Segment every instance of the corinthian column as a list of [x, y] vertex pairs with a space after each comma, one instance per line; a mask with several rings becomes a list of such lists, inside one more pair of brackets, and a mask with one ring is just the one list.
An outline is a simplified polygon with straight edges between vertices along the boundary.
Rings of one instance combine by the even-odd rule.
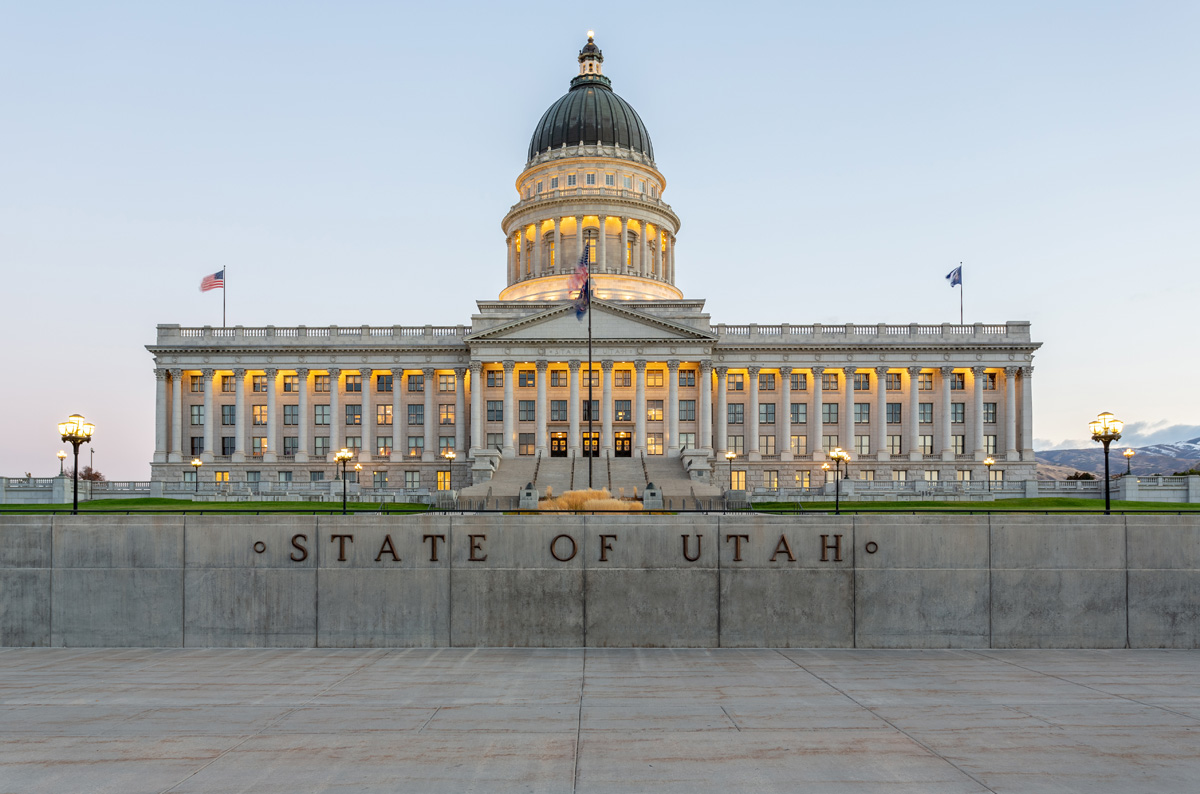
[[424, 381], [424, 451], [422, 457], [422, 461], [435, 461], [439, 452], [437, 446], [439, 418], [436, 411], [435, 396], [437, 387], [436, 378], [436, 370], [432, 368], [423, 369]]
[[[309, 458], [310, 440], [310, 425], [311, 419], [309, 407], [309, 368], [300, 368], [295, 369], [299, 388], [298, 399], [298, 424], [297, 447], [295, 462], [307, 462]], [[239, 396], [243, 390], [241, 385], [244, 381], [244, 375], [239, 380], [238, 392]], [[242, 443], [240, 438], [238, 444]]]
[[781, 437], [776, 444], [779, 452], [781, 461], [790, 461], [794, 459], [790, 441], [792, 433], [791, 416], [791, 377], [792, 367], [788, 366], [779, 367], [782, 404], [780, 410], [781, 415], [777, 417], [777, 425], [780, 429]]
[[170, 369], [172, 400], [172, 427], [170, 447], [169, 462], [182, 462], [182, 412], [183, 393], [182, 370], [178, 368]]
[[700, 411], [698, 446], [711, 452], [713, 448], [712, 384], [712, 364], [710, 359], [700, 360], [699, 369], [699, 376], [697, 383], [699, 387]]
[[728, 420], [727, 401], [727, 379], [728, 367], [718, 365], [715, 369], [717, 374], [717, 388], [716, 421], [716, 435], [715, 444], [717, 458], [723, 457], [728, 449], [728, 437], [727, 424]]
[[575, 359], [568, 361], [569, 373], [569, 396], [568, 413], [569, 423], [568, 444], [571, 457], [578, 457], [581, 453], [581, 415], [580, 372], [581, 360]]
[[1005, 414], [1006, 435], [1005, 444], [1005, 459], [1011, 461], [1019, 460], [1017, 442], [1016, 421], [1017, 417], [1016, 396], [1016, 378], [1019, 367], [1006, 367], [1004, 371], [1006, 391]]
[[471, 451], [482, 450], [484, 440], [483, 436], [482, 369], [482, 362], [474, 361], [470, 363], [470, 383], [471, 413], [470, 421], [471, 427]]
[[234, 427], [235, 439], [235, 450], [232, 458], [232, 462], [245, 462], [245, 439], [246, 435], [245, 412], [245, 379], [246, 371], [243, 367], [232, 370], [235, 384], [235, 423]]
[[634, 365], [635, 391], [634, 410], [635, 433], [634, 448], [637, 452], [646, 453], [646, 415], [647, 411], [645, 389], [645, 378], [646, 360], [635, 360]]
[[607, 215], [598, 215], [599, 225], [597, 267], [597, 272], [604, 272], [608, 265], [606, 247], [606, 242], [607, 236], [606, 231]]
[[204, 394], [204, 411], [203, 442], [204, 448], [200, 459], [205, 462], [211, 462], [213, 458], [214, 424], [212, 415], [213, 411], [213, 382], [214, 370], [210, 368], [202, 370]]
[[886, 441], [887, 429], [886, 416], [887, 396], [886, 385], [888, 368], [884, 366], [875, 367], [876, 385], [876, 399], [875, 416], [873, 422], [875, 451], [877, 460], [882, 461], [890, 461], [890, 455], [887, 449]]
[[843, 390], [843, 415], [841, 423], [843, 437], [839, 439], [841, 447], [848, 452], [856, 452], [855, 441], [854, 404], [855, 400], [854, 379], [856, 368], [852, 366], [848, 366], [841, 369], [844, 374]]
[[667, 428], [667, 438], [666, 452], [668, 456], [678, 457], [679, 449], [679, 421], [678, 406], [679, 402], [678, 387], [679, 360], [668, 360], [667, 364], [668, 368]]
[[954, 460], [954, 453], [952, 440], [951, 407], [952, 396], [951, 391], [951, 384], [953, 372], [953, 367], [942, 367], [940, 371], [941, 377], [941, 399], [942, 414], [941, 419], [942, 439], [942, 458], [945, 462]]
[[515, 362], [511, 360], [504, 360], [502, 364], [504, 372], [504, 381], [503, 430], [504, 436], [502, 450], [502, 456], [506, 458], [516, 457], [515, 436], [515, 407], [513, 378]]
[[1021, 414], [1022, 459], [1026, 461], [1035, 461], [1035, 455], [1033, 447], [1033, 416], [1032, 375], [1034, 368], [1030, 366], [1023, 366], [1021, 370], [1021, 376], [1022, 407]]
[[391, 369], [393, 391], [392, 392], [392, 451], [390, 457], [391, 462], [400, 462], [404, 460], [407, 454], [407, 439], [403, 430], [405, 418], [402, 399], [404, 384], [404, 368]]
[[600, 408], [602, 424], [600, 449], [605, 457], [610, 457], [613, 446], [613, 415], [612, 392], [613, 386], [612, 373], [614, 362], [610, 360], [602, 360], [601, 365], [601, 382], [602, 400]]
[[548, 428], [547, 377], [548, 361], [538, 359], [535, 363], [536, 376], [535, 433], [535, 447], [537, 452], [545, 457], [549, 453]]
[[466, 429], [467, 419], [465, 414], [466, 386], [465, 380], [467, 369], [462, 367], [454, 369], [455, 377], [455, 453], [465, 459], [466, 455]]
[[922, 368], [914, 366], [907, 369], [908, 379], [908, 393], [909, 401], [907, 426], [908, 430], [906, 444], [910, 461], [919, 461], [924, 458], [918, 442], [920, 433], [919, 416], [919, 376]]
[[982, 461], [985, 456], [985, 449], [983, 435], [983, 380], [985, 372], [985, 367], [972, 367], [973, 396], [972, 449], [976, 461]]
[[153, 461], [157, 463], [165, 462], [167, 458], [167, 436], [168, 412], [166, 379], [168, 374], [166, 368], [155, 368], [154, 373], [156, 381], [155, 418], [155, 445]]
[[812, 401], [813, 415], [809, 419], [808, 425], [813, 435], [809, 442], [808, 447], [812, 454], [814, 462], [825, 458], [824, 442], [823, 401], [823, 375], [826, 369], [822, 366], [811, 367], [813, 396]]
[[758, 376], [761, 368], [757, 366], [751, 366], [747, 368], [749, 384], [749, 397], [744, 419], [747, 430], [746, 448], [749, 460], [761, 460], [761, 451], [759, 447], [759, 385]]
[[341, 370], [337, 368], [328, 368], [327, 373], [329, 378], [330, 400], [329, 450], [326, 456], [327, 462], [334, 462], [333, 456], [341, 449], [341, 429], [344, 419], [340, 404], [340, 380]]

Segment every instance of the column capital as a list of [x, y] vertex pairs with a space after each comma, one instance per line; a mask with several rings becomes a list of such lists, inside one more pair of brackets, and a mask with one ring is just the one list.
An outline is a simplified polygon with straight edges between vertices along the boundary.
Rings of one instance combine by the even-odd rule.
[[272, 379], [276, 377], [278, 373], [278, 368], [265, 368], [264, 372], [267, 377]]
[[369, 380], [372, 376], [374, 371], [373, 369], [368, 367], [369, 368], [360, 368], [359, 371], [360, 376], [365, 380]]
[[326, 373], [331, 379], [335, 379], [341, 376], [341, 369], [336, 367], [326, 368]]
[[981, 377], [985, 372], [986, 367], [982, 366], [976, 366], [971, 368], [971, 371], [974, 377], [977, 378]]
[[667, 361], [667, 365], [670, 372], [675, 372], [679, 369], [681, 361], [677, 359], [671, 359]]
[[943, 378], [950, 378], [954, 371], [954, 367], [950, 366], [944, 366], [940, 368], [940, 372]]
[[181, 380], [183, 370], [180, 368], [171, 368], [170, 373], [172, 380], [177, 381]]
[[699, 363], [700, 369], [702, 373], [711, 373], [713, 366], [712, 361], [708, 359], [702, 359]]
[[[405, 370], [402, 368], [396, 368], [389, 370], [394, 379], [398, 379], [403, 378], [404, 372]], [[399, 388], [398, 385], [394, 385], [395, 390]]]
[[[436, 370], [433, 368], [424, 368], [422, 371], [425, 378], [428, 381], [432, 379], [436, 373]], [[427, 386], [428, 389], [428, 383]]]
[[911, 366], [906, 369], [911, 378], [916, 378], [921, 372], [923, 367], [917, 366]]
[[501, 362], [504, 371], [507, 375], [511, 375], [514, 370], [515, 366], [515, 360], [505, 360]]
[[1033, 375], [1034, 368], [1033, 366], [1021, 366], [1021, 373], [1023, 378], [1029, 378]]
[[536, 371], [540, 374], [544, 374], [547, 370], [548, 366], [548, 361], [544, 360], [539, 360], [535, 362], [535, 367]]
[[[235, 368], [233, 371], [234, 377], [240, 380], [244, 378], [247, 371], [245, 368]], [[301, 377], [306, 377], [308, 373], [307, 369], [302, 370], [297, 370], [298, 374], [301, 374]]]
[[467, 368], [463, 367], [458, 367], [453, 370], [455, 374], [456, 378], [456, 387], [461, 384], [467, 372]]
[[726, 366], [715, 366], [714, 369], [720, 378], [726, 377], [729, 368]]
[[473, 378], [479, 376], [482, 371], [483, 363], [479, 361], [473, 361], [469, 363], [469, 369], [471, 373]]
[[154, 374], [156, 379], [161, 381], [165, 380], [168, 374], [168, 370], [165, 368], [154, 368]]
[[581, 360], [577, 359], [572, 359], [567, 362], [570, 372], [574, 374], [578, 372], [581, 366]]
[[1016, 376], [1020, 368], [1015, 366], [1004, 367], [1004, 372], [1007, 378], [1012, 378]]
[[810, 368], [814, 377], [819, 377], [823, 375], [826, 368], [823, 366], [813, 366]]
[[210, 381], [214, 374], [215, 370], [212, 368], [205, 368], [200, 371], [205, 381]]
[[789, 378], [793, 370], [791, 366], [784, 365], [779, 367], [779, 371], [782, 378]]
[[846, 365], [841, 368], [843, 373], [847, 376], [848, 379], [853, 378], [857, 371], [857, 367], [852, 365]]
[[614, 361], [605, 359], [600, 362], [602, 370], [607, 373], [611, 372], [614, 366]]
[[749, 375], [752, 379], [757, 377], [762, 367], [756, 365], [752, 365], [747, 367], [747, 371]]
[[885, 377], [888, 373], [890, 367], [884, 366], [877, 366], [874, 370], [876, 375], [881, 379]]
[[635, 370], [639, 373], [643, 373], [645, 370], [647, 365], [647, 361], [643, 359], [638, 359], [634, 361], [634, 366]]

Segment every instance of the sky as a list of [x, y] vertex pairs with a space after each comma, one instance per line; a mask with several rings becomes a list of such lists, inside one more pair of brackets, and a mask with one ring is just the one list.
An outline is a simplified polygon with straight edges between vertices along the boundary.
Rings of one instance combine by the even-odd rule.
[[500, 220], [513, 203], [532, 130], [545, 109], [566, 91], [588, 29], [594, 29], [615, 91], [636, 107], [650, 132], [669, 201], [682, 220], [676, 259], [678, 285], [689, 298], [704, 298], [715, 323], [937, 323], [958, 321], [959, 295], [943, 277], [962, 261], [966, 322], [1029, 320], [1041, 349], [1034, 360], [1035, 435], [1037, 448], [1088, 446], [1086, 423], [1106, 409], [1128, 422], [1125, 444], [1177, 441], [1200, 436], [1196, 319], [1200, 289], [1200, 47], [1200, 2], [810, 3], [609, 2], [605, 4], [337, 2], [0, 2], [0, 267], [5, 301], [0, 317], [0, 476], [56, 474], [57, 423], [76, 411], [96, 423], [95, 466], [110, 479], [148, 479], [154, 428], [153, 344], [158, 323], [221, 324], [221, 293], [197, 290], [202, 276], [225, 267], [230, 325], [466, 324], [478, 299], [494, 299], [504, 285], [506, 255]]

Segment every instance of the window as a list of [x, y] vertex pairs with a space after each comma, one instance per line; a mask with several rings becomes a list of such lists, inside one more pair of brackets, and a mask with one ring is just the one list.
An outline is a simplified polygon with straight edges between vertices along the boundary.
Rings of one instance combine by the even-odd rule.
[[550, 190], [557, 190], [559, 187], [559, 176], [553, 176], [550, 180]]
[[858, 455], [863, 456], [871, 454], [870, 435], [855, 435], [855, 451]]
[[919, 391], [931, 391], [933, 388], [933, 376], [931, 372], [920, 372], [917, 377]]
[[996, 390], [997, 386], [997, 373], [985, 372], [982, 376], [982, 390]]
[[486, 385], [489, 387], [503, 387], [504, 383], [504, 370], [488, 370], [486, 373]]
[[922, 454], [927, 455], [933, 454], [933, 435], [919, 435], [918, 440], [919, 447]]
[[627, 422], [632, 421], [631, 400], [614, 400], [614, 421], [621, 422]]
[[727, 376], [727, 391], [742, 391], [744, 388], [744, 376], [739, 373], [729, 373]]
[[527, 422], [531, 422], [536, 420], [535, 400], [520, 400], [518, 403], [518, 421]]
[[407, 489], [418, 489], [421, 487], [419, 471], [404, 471], [404, 487]]
[[805, 488], [810, 487], [811, 476], [809, 471], [796, 471], [794, 477], [796, 487]]
[[436, 472], [437, 486], [437, 491], [446, 491], [450, 490], [451, 476], [451, 472], [448, 470], [439, 470]]
[[992, 483], [1003, 483], [1004, 479], [1004, 474], [1003, 470], [996, 470], [992, 469], [994, 470], [989, 471], [989, 478]]
[[696, 417], [696, 400], [680, 400], [678, 409], [680, 421], [695, 421]]
[[869, 424], [870, 420], [870, 403], [854, 403], [854, 420], [855, 424]]
[[299, 393], [299, 379], [298, 375], [285, 375], [282, 379], [282, 391], [288, 393]]
[[622, 182], [623, 188], [627, 190], [631, 190], [633, 186], [633, 181], [631, 176], [626, 175], [622, 177]]
[[188, 483], [193, 483], [197, 482], [197, 471], [184, 471], [183, 474], [183, 482]]
[[246, 471], [246, 482], [256, 484], [261, 481], [261, 471]]
[[758, 408], [759, 412], [759, 420], [760, 424], [775, 424], [775, 413], [776, 407], [774, 403], [760, 403]]
[[424, 454], [424, 436], [408, 436], [407, 441], [408, 454], [413, 457], [418, 457]]
[[501, 449], [503, 446], [503, 434], [499, 433], [487, 433], [486, 446], [490, 449]]
[[234, 454], [235, 448], [235, 437], [221, 437], [221, 455], [228, 456]]
[[951, 422], [954, 424], [963, 424], [965, 421], [965, 403], [951, 403]]
[[388, 480], [386, 471], [373, 471], [373, 480], [372, 484], [374, 488], [386, 488]]
[[928, 482], [939, 482], [939, 472], [936, 470], [926, 470], [924, 473], [925, 480]]
[[550, 400], [550, 421], [555, 422], [564, 422], [569, 421], [568, 410], [568, 400]]
[[444, 457], [444, 453], [448, 450], [454, 449], [454, 444], [455, 440], [453, 436], [439, 436], [439, 457]]
[[997, 403], [983, 403], [983, 422], [986, 424], [994, 424], [997, 420]]
[[203, 375], [192, 375], [190, 378], [190, 391], [194, 393], [199, 393], [203, 391]]
[[330, 393], [330, 375], [315, 375], [313, 378], [313, 389], [314, 393]]
[[596, 177], [595, 173], [586, 173], [585, 176], [585, 186], [594, 186], [596, 183]]
[[260, 456], [264, 454], [267, 450], [267, 439], [264, 437], [252, 437], [252, 454]]
[[599, 409], [599, 400], [592, 400], [590, 401], [585, 399], [581, 403], [582, 410], [581, 415], [581, 420], [585, 422], [590, 420], [597, 421], [601, 420]]
[[376, 439], [375, 449], [377, 454], [382, 456], [391, 454], [392, 450], [393, 440], [391, 436], [377, 436]]
[[456, 386], [456, 375], [452, 373], [448, 374], [438, 374], [438, 391], [444, 393], [454, 393]]
[[393, 392], [393, 377], [390, 373], [386, 375], [376, 375], [376, 392], [387, 393]]
[[871, 377], [869, 373], [855, 373], [854, 378], [854, 389], [857, 391], [867, 391], [871, 389]]
[[728, 441], [729, 450], [738, 455], [743, 455], [744, 439], [742, 435], [731, 435], [727, 437]]
[[691, 432], [681, 432], [679, 435], [679, 441], [681, 449], [692, 449], [696, 447], [696, 434]]
[[[599, 370], [592, 370], [590, 373], [590, 379], [592, 387], [600, 387], [600, 374]], [[588, 371], [581, 370], [581, 374], [580, 378], [582, 387], [587, 388], [589, 380], [589, 375]]]
[[577, 182], [577, 174], [567, 174], [567, 186], [572, 187], [576, 186]]
[[956, 477], [957, 481], [962, 482], [970, 482], [972, 478], [971, 477], [971, 470], [956, 470]]
[[759, 377], [759, 390], [773, 391], [776, 387], [776, 377], [774, 373], [764, 373], [760, 372]]
[[647, 400], [647, 421], [663, 421], [663, 400]]
[[663, 433], [647, 433], [647, 454], [654, 455], [663, 455]]
[[535, 454], [535, 433], [518, 433], [518, 454], [522, 456], [529, 456]]
[[321, 482], [325, 480], [324, 476], [326, 472], [318, 470], [309, 472], [310, 478], [310, 482]]
[[886, 403], [886, 422], [889, 424], [900, 424], [902, 421], [902, 403]]
[[291, 483], [293, 480], [293, 471], [280, 471], [277, 473], [278, 481], [279, 483], [284, 484]]
[[837, 373], [827, 373], [822, 374], [822, 389], [825, 391], [837, 391], [839, 388], [839, 378]]
[[791, 452], [795, 455], [803, 455], [807, 454], [807, 435], [792, 435], [790, 440]]
[[362, 422], [361, 405], [345, 405], [345, 424], [348, 426], [360, 426]]
[[330, 406], [326, 404], [324, 405], [314, 405], [314, 424], [318, 426], [326, 426], [330, 424]]
[[886, 440], [887, 450], [890, 455], [898, 455], [902, 454], [902, 436], [898, 434], [894, 435], [887, 435]]
[[536, 370], [529, 369], [531, 370], [519, 370], [517, 374], [518, 376], [518, 387], [528, 388], [536, 387]]
[[204, 423], [204, 405], [193, 405], [189, 407], [190, 417], [190, 424], [194, 426], [202, 426]]
[[953, 451], [955, 455], [965, 454], [965, 435], [952, 435]]
[[822, 403], [822, 423], [829, 425], [836, 425], [838, 422], [839, 406], [835, 403]]
[[907, 480], [907, 470], [892, 470], [892, 480], [896, 482], [903, 482]]
[[503, 401], [497, 400], [488, 400], [486, 408], [486, 421], [499, 422], [503, 421]]
[[727, 405], [727, 418], [728, 424], [744, 424], [744, 405], [739, 403], [732, 403]]
[[231, 393], [235, 391], [236, 380], [234, 376], [222, 376], [221, 381], [221, 391], [225, 393]]
[[527, 199], [531, 198], [532, 194], [532, 190], [528, 185], [525, 189], [525, 198]]
[[446, 426], [453, 426], [455, 423], [455, 405], [451, 404], [443, 404], [439, 406], [439, 425]]
[[[544, 189], [544, 181], [539, 179], [536, 183], [536, 192], [540, 194]], [[440, 488], [439, 486], [439, 490], [443, 490]]]
[[298, 438], [294, 436], [288, 436], [283, 438], [283, 455], [295, 456], [298, 451]]
[[314, 439], [314, 453], [316, 456], [323, 457], [329, 455], [330, 445], [330, 438], [327, 436], [316, 436]]
[[283, 406], [283, 424], [286, 426], [295, 426], [299, 424], [299, 406], [290, 404]]
[[393, 424], [392, 406], [384, 404], [385, 405], [377, 405], [376, 417], [377, 415], [376, 425], [389, 426]]
[[267, 375], [256, 375], [252, 377], [252, 392], [265, 393], [267, 390]]
[[252, 405], [252, 424], [256, 426], [265, 426], [268, 422], [268, 406], [264, 405]]
[[630, 387], [632, 383], [632, 370], [614, 370], [612, 376], [614, 388], [619, 387]]
[[411, 426], [424, 425], [424, 405], [407, 405], [408, 424]]
[[778, 490], [778, 470], [769, 470], [763, 472], [763, 486], [769, 490]]
[[409, 374], [407, 378], [407, 390], [411, 393], [423, 393], [425, 388], [424, 383], [424, 374]]
[[743, 470], [730, 471], [731, 487], [732, 490], [745, 490], [746, 486], [746, 472]]
[[678, 381], [678, 385], [682, 387], [694, 387], [696, 384], [696, 371], [692, 369], [679, 369], [677, 375]]
[[987, 455], [993, 455], [997, 454], [997, 435], [984, 435], [984, 450]]
[[802, 424], [807, 422], [807, 404], [803, 403], [791, 403], [790, 408], [791, 422], [794, 424]]
[[918, 406], [918, 422], [921, 424], [932, 424], [933, 420], [933, 403], [920, 403]]
[[965, 373], [957, 372], [952, 372], [950, 378], [950, 386], [951, 390], [965, 390]]
[[221, 405], [221, 424], [225, 426], [232, 426], [236, 424], [236, 406], [230, 405]]
[[659, 369], [648, 369], [645, 373], [647, 387], [662, 387], [664, 384], [663, 370]]
[[[649, 191], [652, 198], [657, 198], [657, 185], [651, 184], [649, 188]], [[645, 186], [645, 184], [643, 181], [642, 185]]]
[[610, 187], [615, 186], [615, 175], [610, 173], [605, 173], [605, 186]]
[[902, 375], [899, 373], [892, 373], [890, 372], [886, 374], [886, 391], [902, 391]]
[[830, 435], [824, 435], [823, 438], [824, 450], [829, 451], [839, 447], [839, 436], [835, 434]]
[[776, 454], [776, 447], [775, 442], [777, 438], [773, 435], [759, 435], [758, 441], [759, 443], [759, 450], [762, 455], [768, 455], [772, 456]]
[[791, 390], [807, 390], [808, 379], [806, 373], [793, 372], [790, 377], [791, 379]]
[[550, 387], [569, 387], [569, 370], [550, 370]]

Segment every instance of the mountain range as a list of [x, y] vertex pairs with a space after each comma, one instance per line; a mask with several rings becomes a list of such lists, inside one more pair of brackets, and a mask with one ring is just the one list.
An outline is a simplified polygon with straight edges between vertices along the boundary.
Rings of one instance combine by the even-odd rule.
[[[1200, 467], [1200, 437], [1185, 441], [1134, 448], [1136, 455], [1132, 458], [1132, 473], [1140, 476], [1165, 475]], [[1076, 472], [1088, 472], [1098, 476], [1103, 476], [1104, 460], [1102, 446], [1098, 443], [1092, 448], [1040, 451], [1036, 453], [1040, 479], [1063, 479]], [[1115, 474], [1123, 473], [1127, 470], [1123, 453], [1128, 447], [1113, 445], [1110, 452], [1110, 473]]]

